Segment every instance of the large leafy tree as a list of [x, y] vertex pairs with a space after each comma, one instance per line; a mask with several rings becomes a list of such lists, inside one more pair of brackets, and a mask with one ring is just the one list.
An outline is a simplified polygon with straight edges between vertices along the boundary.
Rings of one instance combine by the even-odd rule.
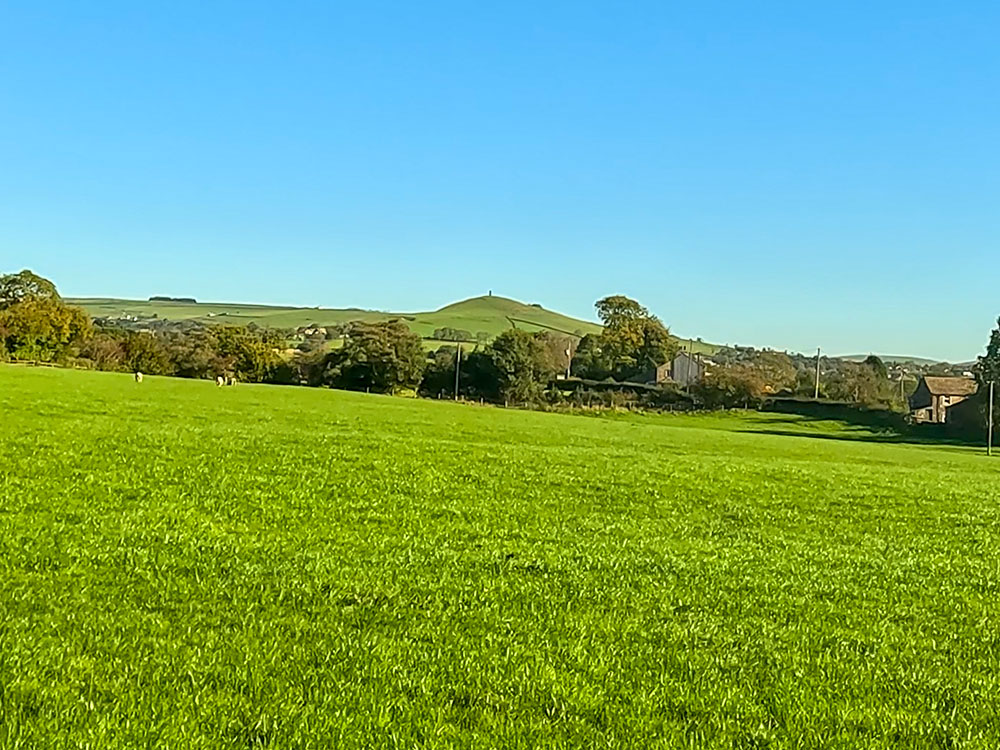
[[596, 337], [585, 337], [578, 348], [573, 369], [579, 376], [600, 379], [610, 376], [622, 381], [638, 377], [673, 358], [677, 350], [677, 343], [663, 323], [638, 302], [622, 295], [613, 295], [600, 300], [594, 305], [604, 326], [602, 333]]
[[17, 273], [0, 275], [0, 310], [5, 309], [20, 303], [39, 299], [61, 301], [60, 297], [53, 282], [26, 269]]
[[612, 365], [609, 358], [605, 353], [603, 346], [603, 337], [599, 334], [588, 334], [581, 339], [573, 356], [571, 368], [572, 374], [577, 377], [599, 380], [603, 380], [611, 376]]
[[17, 359], [57, 360], [72, 355], [73, 350], [92, 336], [92, 326], [89, 317], [82, 309], [64, 304], [52, 282], [26, 270], [18, 273], [0, 276], [0, 343], [7, 353]]
[[420, 337], [411, 331], [403, 322], [394, 320], [380, 323], [354, 323], [348, 330], [342, 347], [329, 353], [322, 364], [318, 379], [322, 384], [355, 390], [370, 390], [389, 393], [400, 390], [414, 389], [420, 384], [426, 361]]
[[870, 407], [885, 407], [899, 402], [898, 387], [889, 380], [888, 369], [879, 357], [870, 354], [862, 363], [844, 362], [829, 379], [824, 388], [826, 395], [834, 399], [848, 401]]
[[989, 400], [990, 384], [994, 383], [994, 426], [1000, 419], [1000, 318], [991, 332], [985, 354], [978, 358], [976, 373], [979, 384], [979, 390], [974, 398], [979, 404], [979, 411], [982, 418], [981, 424], [989, 422]]
[[124, 353], [124, 364], [129, 371], [160, 375], [168, 375], [173, 373], [173, 366], [166, 351], [157, 337], [150, 332], [132, 332], [127, 334], [123, 343]]
[[879, 401], [881, 382], [875, 370], [863, 363], [844, 362], [828, 379], [824, 386], [825, 395], [832, 399], [867, 405], [876, 405]]
[[738, 362], [714, 367], [708, 371], [703, 379], [695, 388], [700, 400], [710, 407], [732, 407], [755, 408], [760, 405], [768, 394], [768, 385], [766, 376], [763, 370], [748, 362]]
[[[438, 397], [446, 394], [450, 395], [454, 392], [455, 384], [456, 362], [460, 350], [454, 346], [443, 346], [428, 356], [420, 388], [421, 394]], [[464, 361], [467, 357], [462, 357]]]
[[280, 339], [271, 331], [252, 330], [245, 327], [225, 326], [211, 330], [211, 335], [215, 339], [216, 365], [220, 370], [234, 373], [239, 379], [249, 382], [265, 382], [272, 379], [272, 374], [283, 365], [283, 361], [278, 350], [281, 345]]
[[783, 352], [768, 350], [758, 351], [749, 361], [750, 364], [761, 371], [767, 389], [775, 393], [792, 388], [796, 382], [797, 372], [795, 365], [789, 356]]
[[636, 301], [622, 295], [612, 295], [596, 301], [595, 306], [598, 316], [606, 327], [610, 328], [623, 329], [627, 328], [631, 325], [651, 317], [648, 309], [643, 306]]
[[557, 370], [543, 334], [535, 334], [519, 329], [508, 329], [495, 338], [487, 350], [488, 356], [495, 372], [500, 396], [506, 400], [521, 403], [537, 401], [541, 398], [545, 387]]
[[[185, 332], [169, 332], [159, 336], [166, 352], [172, 363], [175, 375], [190, 378], [212, 378], [232, 370], [233, 358], [227, 359], [218, 353], [218, 341], [212, 330], [200, 328]], [[251, 333], [249, 325], [246, 330]]]
[[5, 342], [6, 349], [20, 359], [53, 359], [63, 355], [71, 345], [86, 340], [92, 332], [89, 316], [79, 308], [68, 306], [55, 299], [45, 298], [33, 298], [8, 307], [0, 313], [0, 334]]

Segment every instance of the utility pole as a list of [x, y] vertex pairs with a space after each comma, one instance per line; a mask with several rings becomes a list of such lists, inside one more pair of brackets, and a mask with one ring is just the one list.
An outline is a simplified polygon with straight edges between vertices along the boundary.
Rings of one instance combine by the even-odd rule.
[[462, 352], [461, 343], [458, 343], [457, 353], [456, 354], [455, 375], [454, 396], [454, 400], [458, 401], [459, 391], [460, 365]]
[[990, 380], [989, 403], [988, 441], [987, 450], [987, 455], [992, 456], [993, 428], [994, 402], [994, 391], [995, 381]]
[[566, 372], [566, 379], [568, 380], [571, 376], [572, 348], [568, 346], [565, 350], [565, 354], [567, 359]]
[[692, 379], [692, 370], [694, 362], [693, 345], [693, 339], [689, 338], [688, 347], [688, 360], [686, 364], [686, 368], [685, 379], [686, 383], [685, 388], [685, 392], [690, 396]]
[[816, 365], [815, 382], [814, 399], [819, 400], [820, 374], [821, 348], [817, 348]]

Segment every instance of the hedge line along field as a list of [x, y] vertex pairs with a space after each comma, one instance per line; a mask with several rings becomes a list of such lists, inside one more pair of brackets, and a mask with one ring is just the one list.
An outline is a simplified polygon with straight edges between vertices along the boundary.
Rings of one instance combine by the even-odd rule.
[[1000, 554], [997, 550], [1000, 464], [970, 450], [877, 443], [865, 431], [771, 415], [605, 418], [546, 414], [299, 388], [241, 386], [220, 389], [206, 382], [6, 367], [0, 377], [0, 748], [398, 748], [421, 747], [995, 748], [1000, 742]]

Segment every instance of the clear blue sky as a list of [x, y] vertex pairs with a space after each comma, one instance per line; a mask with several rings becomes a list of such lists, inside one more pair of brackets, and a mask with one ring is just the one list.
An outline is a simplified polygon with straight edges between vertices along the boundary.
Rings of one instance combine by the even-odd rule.
[[573, 2], [82, 2], [9, 0], [0, 5], [0, 270], [31, 268], [54, 279], [67, 295], [117, 296], [192, 295], [201, 299], [420, 310], [488, 291], [592, 318], [592, 301], [611, 292], [637, 297], [681, 335], [807, 351], [903, 353], [964, 360], [978, 354], [1000, 309], [1000, 74], [1000, 4], [982, 2], [779, 3]]

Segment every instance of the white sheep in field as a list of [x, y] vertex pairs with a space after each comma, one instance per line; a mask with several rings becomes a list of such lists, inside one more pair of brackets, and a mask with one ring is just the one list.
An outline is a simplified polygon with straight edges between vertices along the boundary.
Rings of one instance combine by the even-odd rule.
[[218, 375], [220, 376], [217, 376], [216, 381], [217, 386], [221, 387], [221, 386], [225, 385], [225, 379], [222, 375]]
[[137, 383], [141, 383], [143, 380], [143, 373], [139, 371], [136, 371], [134, 375], [135, 381]]

